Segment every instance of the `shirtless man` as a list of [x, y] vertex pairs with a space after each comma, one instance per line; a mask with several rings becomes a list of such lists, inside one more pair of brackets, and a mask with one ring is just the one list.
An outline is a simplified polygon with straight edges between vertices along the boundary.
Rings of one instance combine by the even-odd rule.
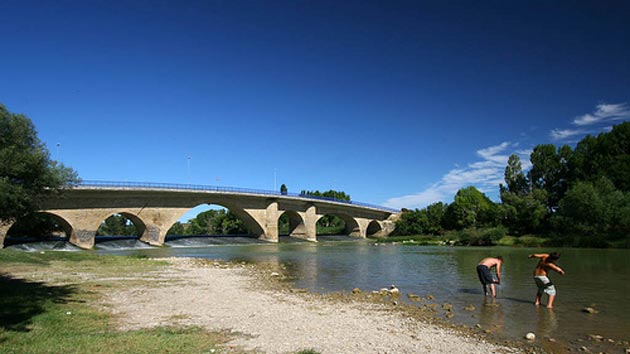
[[[500, 256], [496, 257], [489, 257], [484, 259], [480, 261], [477, 267], [477, 273], [480, 281], [483, 287], [484, 295], [488, 296], [487, 285], [491, 286], [490, 287], [493, 298], [496, 298], [496, 294], [495, 283], [500, 285], [501, 279], [501, 267], [504, 259]], [[497, 277], [496, 282], [494, 279], [490, 271], [494, 266], [495, 268]]]
[[548, 277], [548, 273], [551, 269], [562, 275], [566, 274], [563, 269], [553, 263], [555, 261], [561, 256], [556, 252], [550, 254], [530, 254], [527, 258], [536, 258], [540, 259], [534, 271], [534, 280], [538, 286], [538, 290], [535, 301], [536, 306], [540, 305], [541, 298], [543, 293], [547, 293], [549, 297], [547, 305], [547, 308], [553, 308], [553, 303], [556, 296], [556, 290], [554, 285]]

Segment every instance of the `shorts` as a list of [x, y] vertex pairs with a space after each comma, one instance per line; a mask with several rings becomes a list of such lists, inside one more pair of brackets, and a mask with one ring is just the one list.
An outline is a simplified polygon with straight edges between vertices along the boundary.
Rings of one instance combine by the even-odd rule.
[[476, 269], [480, 282], [484, 285], [492, 284], [496, 283], [488, 267], [484, 265], [478, 265]]
[[534, 279], [538, 287], [538, 294], [542, 296], [543, 292], [551, 296], [555, 296], [556, 294], [556, 290], [554, 285], [551, 281], [547, 276], [534, 276]]

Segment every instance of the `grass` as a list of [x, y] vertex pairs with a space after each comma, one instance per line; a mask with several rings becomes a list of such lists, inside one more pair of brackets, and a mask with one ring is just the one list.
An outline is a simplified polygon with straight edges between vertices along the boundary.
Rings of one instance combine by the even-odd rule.
[[[219, 345], [229, 339], [223, 333], [212, 333], [196, 327], [163, 327], [145, 330], [123, 331], [116, 330], [116, 318], [107, 312], [95, 305], [100, 297], [100, 291], [112, 287], [125, 287], [125, 281], [98, 280], [113, 276], [122, 277], [131, 272], [149, 272], [163, 266], [163, 262], [116, 256], [98, 256], [88, 252], [55, 252], [31, 253], [9, 250], [0, 250], [0, 351], [4, 353], [201, 353], [220, 353], [224, 351]], [[76, 275], [78, 271], [95, 275], [93, 280], [83, 281]]]
[[527, 247], [544, 247], [550, 245], [550, 240], [546, 238], [539, 237], [530, 235], [524, 235], [519, 237], [509, 236], [505, 236], [498, 240], [495, 244], [502, 246]]

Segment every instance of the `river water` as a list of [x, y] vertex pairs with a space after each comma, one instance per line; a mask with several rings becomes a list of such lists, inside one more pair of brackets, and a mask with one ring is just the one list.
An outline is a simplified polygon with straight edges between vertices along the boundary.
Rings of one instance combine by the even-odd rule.
[[[356, 287], [368, 292], [395, 284], [403, 294], [412, 293], [422, 296], [432, 295], [434, 300], [422, 302], [441, 305], [446, 302], [453, 305], [455, 316], [449, 321], [470, 326], [478, 325], [500, 339], [521, 340], [526, 333], [533, 332], [537, 335], [537, 343], [554, 352], [564, 352], [565, 347], [578, 348], [585, 346], [593, 351], [622, 352], [629, 345], [619, 343], [630, 339], [630, 250], [601, 249], [549, 249], [561, 252], [561, 258], [556, 263], [566, 271], [566, 275], [549, 274], [558, 291], [553, 311], [532, 305], [537, 290], [531, 275], [537, 260], [527, 258], [528, 254], [544, 252], [540, 249], [491, 247], [484, 248], [436, 246], [375, 245], [367, 241], [338, 242], [349, 238], [322, 237], [319, 243], [299, 242], [284, 237], [279, 244], [259, 243], [247, 238], [217, 238], [180, 239], [167, 242], [168, 247], [155, 248], [147, 246], [136, 248], [141, 242], [133, 240], [98, 243], [95, 252], [110, 254], [142, 254], [154, 257], [196, 257], [232, 261], [271, 262], [285, 265], [296, 287], [322, 293], [341, 291], [349, 292]], [[497, 255], [504, 256], [503, 276], [496, 301], [485, 299], [475, 271], [476, 264], [483, 258]], [[591, 314], [582, 311], [586, 306], [596, 309], [599, 313]], [[589, 340], [589, 334], [602, 336], [603, 340]]]

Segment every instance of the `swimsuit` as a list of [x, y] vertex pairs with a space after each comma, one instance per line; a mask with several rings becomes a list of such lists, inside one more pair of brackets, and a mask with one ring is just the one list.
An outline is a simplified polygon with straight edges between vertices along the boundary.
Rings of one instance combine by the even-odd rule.
[[543, 292], [551, 296], [555, 296], [556, 294], [556, 290], [554, 285], [551, 281], [547, 276], [534, 276], [534, 279], [538, 287], [538, 295], [542, 295]]
[[484, 265], [478, 265], [476, 269], [480, 281], [484, 286], [490, 284], [496, 283], [488, 267]]

